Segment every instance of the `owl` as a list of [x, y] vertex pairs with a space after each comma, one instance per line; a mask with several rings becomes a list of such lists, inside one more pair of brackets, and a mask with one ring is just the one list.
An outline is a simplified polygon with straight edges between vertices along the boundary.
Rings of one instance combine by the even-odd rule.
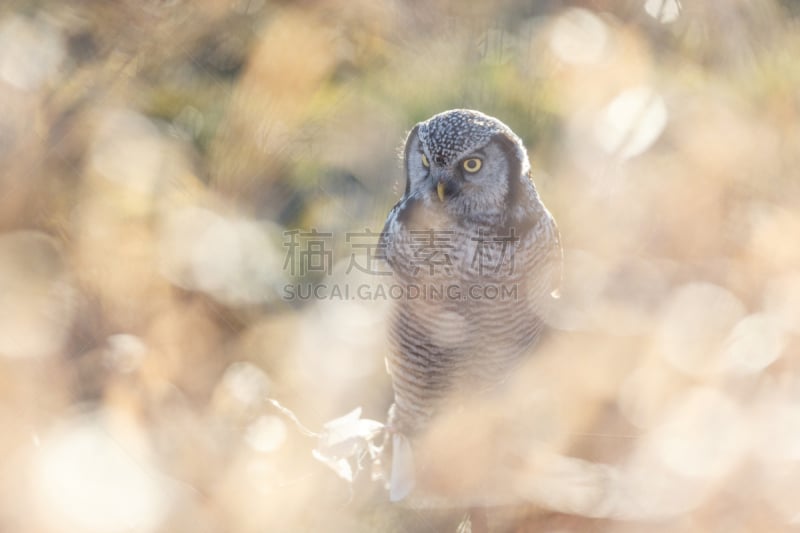
[[520, 138], [498, 119], [473, 110], [459, 109], [442, 112], [415, 126], [408, 135], [403, 154], [406, 181], [404, 195], [388, 214], [379, 245], [393, 274], [392, 283], [396, 285], [388, 327], [390, 349], [387, 364], [395, 394], [387, 425], [391, 434], [390, 498], [395, 501], [403, 499], [414, 488], [413, 453], [415, 443], [435, 421], [438, 414], [463, 398], [488, 393], [501, 386], [543, 334], [546, 314], [561, 279], [562, 250], [557, 225], [531, 182], [528, 156]]

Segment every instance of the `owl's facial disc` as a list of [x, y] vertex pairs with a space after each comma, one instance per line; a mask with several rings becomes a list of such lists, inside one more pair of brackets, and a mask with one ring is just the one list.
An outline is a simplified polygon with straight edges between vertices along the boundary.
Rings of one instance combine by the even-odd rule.
[[436, 181], [436, 189], [439, 200], [443, 202], [446, 196], [452, 196], [461, 190], [465, 177], [478, 173], [482, 167], [484, 161], [479, 157], [468, 157], [458, 162], [454, 163], [455, 167], [449, 170], [442, 169], [438, 174]]
[[462, 187], [461, 178], [447, 166], [442, 167], [438, 165], [434, 165], [432, 175], [432, 183], [437, 197], [442, 203], [452, 198], [461, 192]]

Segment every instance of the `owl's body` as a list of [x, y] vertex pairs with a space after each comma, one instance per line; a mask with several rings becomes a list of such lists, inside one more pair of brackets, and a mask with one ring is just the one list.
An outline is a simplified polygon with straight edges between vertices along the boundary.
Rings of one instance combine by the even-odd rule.
[[390, 426], [413, 443], [449, 400], [494, 389], [502, 383], [542, 334], [544, 313], [560, 280], [561, 248], [556, 223], [542, 203], [529, 176], [530, 167], [522, 142], [501, 121], [474, 111], [452, 109], [417, 125], [410, 133], [405, 146], [406, 191], [389, 215], [381, 238], [385, 256], [394, 273], [394, 282], [406, 288], [405, 297], [395, 301], [389, 325], [390, 355], [388, 363], [395, 394], [395, 403], [390, 416]]

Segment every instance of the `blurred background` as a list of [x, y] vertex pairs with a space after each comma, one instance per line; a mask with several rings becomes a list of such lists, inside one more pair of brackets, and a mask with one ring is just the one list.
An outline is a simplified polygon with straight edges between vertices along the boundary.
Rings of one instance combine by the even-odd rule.
[[[366, 268], [372, 239], [404, 187], [398, 151], [413, 124], [450, 107], [472, 107], [504, 120], [528, 146], [536, 187], [560, 224], [566, 259], [563, 311], [553, 320], [558, 332], [538, 357], [546, 369], [533, 369], [524, 416], [558, 452], [617, 465], [636, 499], [625, 519], [580, 518], [532, 505], [507, 526], [509, 531], [793, 531], [800, 527], [800, 66], [800, 6], [791, 0], [454, 1], [84, 0], [5, 0], [0, 15], [0, 531], [97, 532], [437, 531], [423, 515], [405, 516], [377, 489], [348, 483], [310, 454], [318, 442], [267, 400], [276, 399], [312, 431], [360, 406], [365, 417], [384, 422], [391, 395], [383, 327], [386, 302], [372, 291], [380, 276]], [[333, 287], [368, 287], [361, 294], [336, 297]]]

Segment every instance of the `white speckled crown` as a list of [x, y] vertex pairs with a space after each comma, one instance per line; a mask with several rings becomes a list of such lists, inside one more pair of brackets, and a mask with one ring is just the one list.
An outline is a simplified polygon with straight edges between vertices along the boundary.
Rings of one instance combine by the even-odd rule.
[[440, 113], [420, 124], [418, 132], [420, 140], [429, 151], [433, 159], [437, 164], [446, 165], [466, 154], [485, 145], [494, 135], [501, 133], [513, 140], [517, 148], [517, 155], [522, 165], [523, 175], [529, 171], [529, 162], [521, 140], [507, 125], [495, 118], [474, 110], [462, 109], [455, 109]]

